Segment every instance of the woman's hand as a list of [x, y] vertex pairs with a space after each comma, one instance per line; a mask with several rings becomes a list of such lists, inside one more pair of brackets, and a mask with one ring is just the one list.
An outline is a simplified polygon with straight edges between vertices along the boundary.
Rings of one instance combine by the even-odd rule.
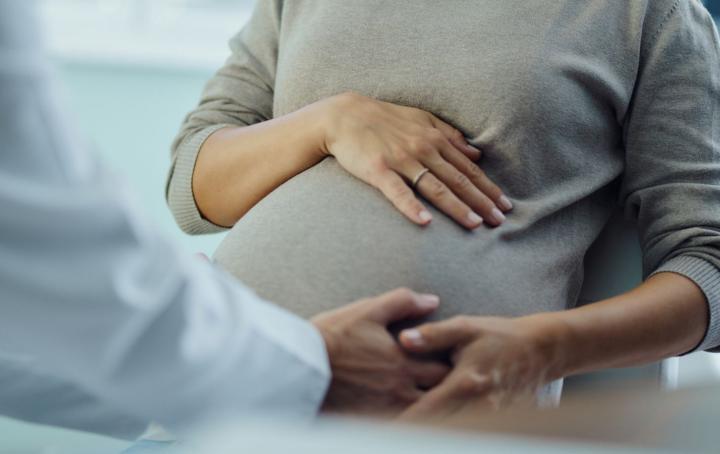
[[323, 100], [329, 108], [325, 132], [324, 151], [334, 157], [350, 173], [381, 191], [404, 215], [417, 224], [424, 225], [431, 221], [431, 215], [413, 194], [412, 186], [431, 203], [467, 229], [477, 228], [484, 222], [495, 227], [505, 220], [504, 213], [512, 209], [512, 203], [475, 163], [481, 156], [481, 151], [468, 143], [458, 130], [425, 111], [375, 100], [358, 94], [347, 93]]
[[514, 319], [487, 317], [458, 317], [403, 331], [400, 336], [401, 343], [408, 352], [421, 353], [449, 351], [453, 366], [453, 370], [440, 385], [431, 390], [404, 413], [403, 417], [410, 419], [447, 416], [461, 411], [485, 409], [496, 409], [508, 406], [520, 400], [533, 402], [538, 389], [558, 377], [562, 328], [552, 323], [550, 318], [539, 315]]
[[410, 358], [388, 331], [387, 326], [398, 321], [427, 316], [438, 308], [439, 302], [438, 296], [417, 294], [407, 289], [399, 289], [374, 298], [363, 300], [342, 308], [316, 316], [312, 321], [321, 333], [325, 342], [332, 371], [332, 381], [323, 406], [323, 411], [338, 413], [346, 412], [371, 414], [375, 416], [393, 416], [404, 410], [422, 396], [424, 391], [440, 383], [449, 371], [448, 365], [438, 362], [419, 361]]

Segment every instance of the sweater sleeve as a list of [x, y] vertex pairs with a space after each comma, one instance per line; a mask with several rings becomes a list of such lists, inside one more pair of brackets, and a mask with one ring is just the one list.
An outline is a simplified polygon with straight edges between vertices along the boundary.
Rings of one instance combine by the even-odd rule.
[[685, 276], [695, 282], [705, 294], [709, 308], [709, 327], [697, 350], [705, 350], [720, 347], [720, 66], [720, 51], [717, 32], [711, 17], [700, 3], [694, 0], [675, 0], [643, 39], [639, 70], [632, 102], [625, 126], [626, 170], [622, 184], [621, 195], [627, 215], [638, 223], [643, 254], [643, 276], [670, 271]]
[[230, 41], [231, 55], [224, 65], [206, 85], [197, 108], [186, 117], [172, 146], [171, 164], [166, 187], [166, 198], [177, 223], [186, 233], [197, 234], [217, 232], [224, 229], [204, 219], [195, 202], [192, 186], [192, 177], [197, 157], [202, 146], [211, 134], [225, 127], [249, 126], [272, 118], [273, 104], [273, 91], [276, 68], [281, 8], [281, 0], [262, 0], [257, 3], [249, 23]]

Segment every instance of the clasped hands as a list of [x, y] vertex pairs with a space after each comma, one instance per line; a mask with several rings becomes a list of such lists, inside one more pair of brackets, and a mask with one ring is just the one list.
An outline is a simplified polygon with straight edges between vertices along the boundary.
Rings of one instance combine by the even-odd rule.
[[[397, 339], [388, 330], [389, 325], [402, 320], [423, 318], [434, 312], [440, 304], [438, 296], [418, 294], [406, 289], [399, 289], [374, 298], [360, 301], [337, 310], [319, 315], [312, 320], [325, 340], [333, 376], [323, 407], [324, 412], [358, 414], [409, 419], [437, 418], [463, 411], [488, 410], [502, 408], [520, 400], [524, 402], [533, 401], [538, 388], [561, 376], [559, 342], [550, 319], [542, 315], [514, 318], [460, 316], [402, 331]], [[446, 353], [449, 361], [420, 359], [422, 354]]]

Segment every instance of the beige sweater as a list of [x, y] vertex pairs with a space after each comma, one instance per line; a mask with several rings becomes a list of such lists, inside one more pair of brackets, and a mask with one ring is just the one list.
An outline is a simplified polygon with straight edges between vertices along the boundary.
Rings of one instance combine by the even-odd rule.
[[280, 116], [325, 97], [350, 90], [390, 102], [419, 107], [449, 120], [485, 151], [482, 167], [512, 199], [515, 207], [504, 226], [469, 233], [436, 212], [431, 226], [424, 229], [407, 222], [377, 191], [350, 176], [330, 158], [279, 187], [237, 223], [218, 250], [215, 259], [261, 295], [306, 316], [351, 300], [401, 286], [439, 293], [444, 302], [440, 317], [460, 313], [510, 316], [573, 307], [581, 287], [584, 255], [618, 203], [639, 226], [646, 275], [659, 270], [680, 273], [697, 282], [708, 298], [712, 321], [700, 349], [720, 346], [720, 102], [720, 51], [713, 21], [697, 0], [484, 0], [414, 1], [260, 0], [250, 23], [231, 43], [232, 56], [205, 88], [199, 107], [189, 115], [174, 146], [167, 198], [181, 228], [193, 234], [220, 230], [200, 217], [191, 192], [191, 176], [199, 148], [210, 133], [225, 125], [248, 125]]

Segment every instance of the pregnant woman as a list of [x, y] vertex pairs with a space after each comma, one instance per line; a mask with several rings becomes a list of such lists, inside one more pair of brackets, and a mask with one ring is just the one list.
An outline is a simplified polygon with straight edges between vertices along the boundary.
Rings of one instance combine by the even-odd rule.
[[[645, 362], [720, 345], [720, 57], [716, 30], [705, 8], [696, 0], [523, 0], [383, 1], [259, 0], [250, 22], [231, 43], [232, 56], [208, 84], [198, 108], [187, 117], [175, 145], [168, 187], [168, 201], [180, 226], [190, 234], [232, 229], [216, 253], [216, 260], [262, 296], [308, 317], [348, 300], [402, 286], [439, 294], [443, 302], [437, 318], [460, 317], [404, 333], [401, 339], [408, 350], [452, 350], [456, 369], [445, 381], [462, 390], [485, 386], [513, 394], [580, 371]], [[582, 282], [583, 257], [619, 203], [639, 225], [646, 281], [630, 293], [574, 310]], [[453, 390], [442, 388], [420, 407], [431, 408], [452, 396]]]

